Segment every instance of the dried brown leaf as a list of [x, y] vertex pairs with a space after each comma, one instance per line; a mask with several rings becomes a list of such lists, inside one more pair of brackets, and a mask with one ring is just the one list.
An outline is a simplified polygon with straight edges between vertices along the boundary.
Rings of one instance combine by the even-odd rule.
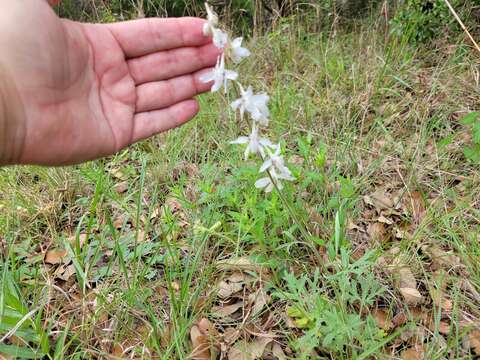
[[416, 224], [420, 224], [426, 216], [426, 207], [425, 202], [421, 193], [417, 191], [414, 191], [405, 198], [406, 203], [406, 207], [413, 218]]
[[416, 288], [400, 288], [399, 290], [403, 297], [407, 305], [414, 306], [421, 304], [423, 301], [423, 297], [420, 293]]
[[262, 290], [264, 289], [258, 289], [254, 294], [250, 294], [249, 297], [249, 303], [254, 306], [252, 306], [252, 316], [254, 316], [260, 313], [266, 305], [270, 302], [270, 297]]
[[202, 334], [210, 337], [213, 338], [217, 337], [219, 335], [213, 324], [207, 319], [206, 318], [202, 318], [198, 323], [197, 325]]
[[240, 330], [239, 330], [235, 328], [228, 328], [224, 331], [223, 336], [224, 343], [225, 343], [228, 345], [235, 343], [241, 334]]
[[120, 180], [126, 180], [127, 177], [123, 171], [119, 168], [112, 168], [108, 170], [108, 171], [113, 178]]
[[477, 356], [480, 356], [480, 330], [477, 330], [470, 333], [469, 336], [471, 347]]
[[251, 342], [247, 343], [241, 341], [237, 343], [232, 347], [228, 353], [228, 360], [253, 360], [260, 359], [263, 355], [268, 344], [269, 344], [274, 340], [269, 337], [259, 337]]
[[208, 337], [202, 333], [197, 325], [193, 325], [190, 331], [190, 336], [192, 344], [192, 352], [189, 357], [190, 359], [197, 360], [210, 360], [211, 358], [210, 347], [210, 343]]
[[459, 257], [453, 254], [442, 249], [438, 246], [434, 244], [430, 245], [426, 245], [422, 246], [422, 250], [431, 258], [435, 268], [443, 268], [449, 270], [453, 268], [462, 266], [461, 262]]
[[44, 259], [45, 263], [54, 265], [59, 264], [66, 263], [70, 261], [69, 257], [67, 255], [67, 250], [50, 250], [46, 252], [45, 257]]
[[401, 356], [402, 360], [423, 360], [425, 352], [422, 345], [421, 347], [420, 345], [402, 351]]
[[368, 226], [367, 232], [369, 235], [372, 241], [375, 242], [384, 243], [388, 241], [386, 229], [384, 224], [379, 222], [374, 222], [376, 223], [370, 223]]
[[120, 194], [126, 192], [128, 190], [129, 186], [129, 185], [128, 181], [123, 181], [114, 185], [114, 190], [118, 193]]
[[387, 313], [384, 309], [374, 308], [371, 313], [376, 322], [379, 327], [387, 331], [391, 329], [393, 325], [392, 321]]
[[212, 314], [216, 315], [220, 317], [226, 317], [231, 315], [244, 306], [243, 301], [239, 301], [239, 302], [229, 305], [223, 306], [216, 306], [211, 309]]
[[438, 324], [438, 329], [439, 333], [443, 334], [444, 335], [448, 335], [450, 332], [450, 324], [444, 321], [440, 321], [439, 326]]
[[284, 352], [280, 345], [278, 343], [274, 343], [272, 349], [272, 354], [279, 360], [287, 360], [287, 357]]
[[54, 276], [64, 281], [68, 281], [70, 277], [76, 273], [75, 268], [73, 264], [71, 264], [67, 266], [63, 265], [61, 266], [55, 271]]
[[235, 282], [225, 281], [221, 280], [217, 285], [218, 292], [217, 293], [219, 297], [225, 299], [230, 297], [234, 294], [242, 290], [243, 288], [243, 283], [241, 282]]
[[384, 190], [380, 189], [379, 189], [375, 191], [375, 192], [368, 195], [364, 196], [364, 202], [369, 205], [374, 206], [377, 210], [381, 210], [393, 208], [394, 204], [394, 202], [392, 198], [386, 194]]
[[397, 270], [397, 271], [399, 278], [400, 283], [399, 286], [401, 288], [416, 288], [417, 286], [417, 282], [410, 268], [406, 267], [402, 267]]

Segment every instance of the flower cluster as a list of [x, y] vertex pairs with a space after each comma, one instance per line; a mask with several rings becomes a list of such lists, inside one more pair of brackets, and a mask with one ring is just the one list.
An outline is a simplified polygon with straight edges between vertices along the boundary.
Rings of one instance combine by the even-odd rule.
[[264, 160], [259, 172], [268, 175], [255, 182], [255, 186], [269, 192], [276, 186], [279, 190], [283, 188], [281, 180], [295, 180], [289, 169], [285, 166], [285, 162], [281, 152], [280, 144], [274, 144], [268, 139], [260, 136], [260, 131], [265, 130], [269, 123], [270, 113], [268, 106], [269, 96], [265, 93], [255, 94], [251, 86], [244, 88], [237, 80], [239, 76], [237, 72], [225, 69], [225, 60], [228, 59], [237, 65], [242, 59], [251, 55], [250, 51], [242, 46], [242, 38], [240, 37], [230, 40], [228, 33], [218, 27], [218, 15], [210, 8], [209, 3], [205, 3], [208, 21], [204, 24], [203, 31], [204, 36], [211, 36], [215, 46], [223, 51], [222, 55], [218, 57], [214, 70], [202, 76], [201, 81], [206, 83], [214, 81], [210, 90], [217, 93], [223, 86], [225, 94], [228, 89], [228, 84], [230, 80], [239, 88], [240, 98], [232, 102], [231, 106], [234, 111], [239, 110], [242, 121], [247, 113], [251, 120], [251, 133], [247, 136], [240, 136], [230, 144], [246, 144], [244, 155], [246, 161], [251, 154], [259, 156]]

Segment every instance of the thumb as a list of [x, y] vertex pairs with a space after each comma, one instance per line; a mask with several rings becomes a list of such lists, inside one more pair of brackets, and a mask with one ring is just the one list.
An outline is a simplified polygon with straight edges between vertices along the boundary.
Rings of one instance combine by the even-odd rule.
[[49, 4], [53, 6], [58, 4], [61, 0], [46, 0], [50, 3]]

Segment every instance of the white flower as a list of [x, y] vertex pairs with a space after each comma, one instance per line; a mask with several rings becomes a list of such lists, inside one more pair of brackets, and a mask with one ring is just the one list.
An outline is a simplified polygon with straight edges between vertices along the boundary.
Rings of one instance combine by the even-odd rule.
[[207, 36], [211, 34], [217, 25], [218, 23], [218, 17], [216, 13], [211, 9], [207, 2], [205, 2], [205, 6], [207, 13], [207, 20], [208, 22], [203, 25], [203, 32], [204, 36]]
[[248, 136], [241, 136], [235, 140], [230, 142], [232, 144], [248, 144], [245, 150], [244, 155], [245, 160], [249, 159], [248, 158], [250, 153], [256, 154], [260, 154], [263, 158], [265, 155], [264, 147], [268, 146], [273, 146], [270, 140], [265, 138], [259, 137], [258, 130], [254, 123], [251, 134]]
[[247, 49], [241, 46], [243, 38], [241, 37], [237, 37], [239, 38], [236, 38], [231, 42], [230, 47], [231, 53], [230, 53], [232, 61], [235, 63], [237, 63], [241, 62], [242, 58], [250, 56], [251, 52]]
[[217, 48], [221, 49], [225, 48], [228, 43], [228, 34], [220, 29], [213, 29], [213, 43]]
[[270, 147], [275, 149], [275, 152], [273, 153], [266, 147], [269, 157], [262, 165], [259, 172], [265, 172], [268, 168], [269, 176], [260, 179], [255, 182], [255, 188], [264, 188], [265, 192], [271, 192], [275, 184], [279, 190], [283, 189], [283, 185], [280, 180], [295, 180], [289, 169], [285, 166], [283, 157], [280, 154], [280, 144], [275, 145]]
[[284, 157], [280, 155], [281, 148], [280, 147], [280, 143], [271, 147], [275, 149], [274, 153], [267, 149], [269, 157], [262, 165], [259, 172], [264, 172], [268, 169], [270, 169], [271, 176], [275, 172], [275, 179], [291, 180], [295, 180], [289, 169], [285, 165]]
[[[268, 193], [272, 191], [275, 185], [279, 190], [283, 190], [283, 185], [280, 180], [279, 176], [276, 172], [274, 168], [273, 168], [269, 170], [270, 176], [265, 177], [260, 179], [255, 182], [255, 187], [260, 189], [264, 188], [264, 191]], [[273, 178], [273, 183], [272, 181]]]
[[201, 76], [200, 80], [205, 83], [212, 81], [215, 83], [212, 85], [211, 92], [215, 92], [219, 90], [223, 85], [226, 93], [227, 92], [228, 80], [236, 80], [238, 76], [237, 72], [225, 69], [225, 65], [224, 54], [218, 57], [216, 67], [210, 72]]
[[254, 95], [253, 91], [251, 86], [248, 87], [246, 91], [244, 91], [243, 87], [240, 85], [241, 98], [238, 99], [231, 103], [231, 107], [235, 110], [239, 108], [242, 119], [246, 109], [251, 115], [253, 120], [258, 122], [264, 126], [268, 125], [269, 115], [269, 110], [267, 104], [269, 100], [269, 96], [264, 93]]
[[265, 177], [260, 179], [255, 182], [255, 187], [259, 189], [260, 189], [264, 188], [265, 192], [269, 193], [270, 192], [273, 190], [274, 185], [271, 180], [270, 177]]

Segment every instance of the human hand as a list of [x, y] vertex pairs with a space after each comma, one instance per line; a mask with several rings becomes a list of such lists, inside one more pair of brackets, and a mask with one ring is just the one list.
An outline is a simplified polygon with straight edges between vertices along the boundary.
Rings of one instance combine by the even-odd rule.
[[[210, 89], [211, 84], [204, 84], [199, 79], [200, 75], [215, 64], [219, 52], [202, 33], [203, 20], [195, 18], [145, 19], [113, 24], [83, 24], [59, 19], [44, 0], [0, 0], [0, 119], [0, 163], [14, 163], [52, 165], [73, 164], [112, 154], [135, 142], [180, 125], [194, 117], [198, 111], [198, 103], [192, 97]], [[2, 127], [2, 102], [6, 108]]]

